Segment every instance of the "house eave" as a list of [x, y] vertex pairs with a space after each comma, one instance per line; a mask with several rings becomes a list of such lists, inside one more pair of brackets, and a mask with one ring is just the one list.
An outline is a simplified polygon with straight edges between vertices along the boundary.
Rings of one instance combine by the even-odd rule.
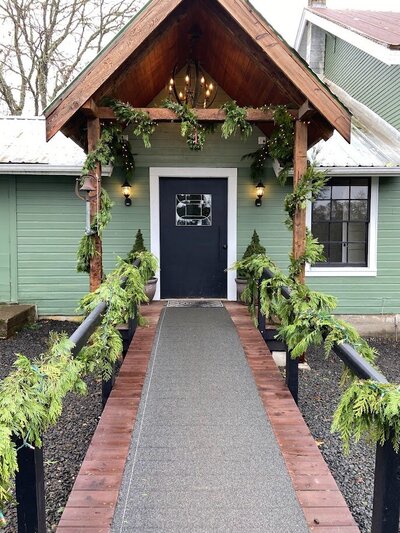
[[[0, 175], [43, 175], [72, 176], [80, 176], [82, 172], [82, 165], [59, 165], [37, 164], [19, 164], [7, 163], [5, 164], [0, 164]], [[112, 172], [112, 167], [109, 166], [102, 169], [102, 174], [105, 178], [111, 176]]]
[[294, 47], [298, 52], [307, 22], [315, 25], [327, 32], [349, 43], [376, 58], [388, 65], [400, 65], [400, 50], [392, 49], [384, 45], [362, 35], [322, 16], [305, 9], [300, 23]]

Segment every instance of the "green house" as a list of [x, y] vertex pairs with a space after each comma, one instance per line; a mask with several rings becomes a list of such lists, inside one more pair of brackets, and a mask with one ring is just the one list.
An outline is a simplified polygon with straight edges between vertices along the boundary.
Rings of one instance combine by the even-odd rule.
[[[396, 279], [400, 262], [400, 214], [396, 206], [400, 191], [400, 157], [389, 165], [384, 161], [394, 144], [381, 146], [373, 162], [366, 155], [380, 133], [366, 129], [358, 118], [353, 122], [350, 146], [350, 113], [297, 55], [247, 2], [227, 0], [188, 1], [184, 0], [153, 0], [138, 14], [80, 75], [45, 111], [45, 118], [27, 120], [2, 118], [3, 152], [0, 156], [0, 301], [37, 304], [39, 316], [74, 315], [78, 299], [89, 289], [88, 275], [76, 272], [76, 249], [85, 228], [85, 204], [76, 185], [88, 147], [93, 146], [93, 131], [116, 117], [103, 103], [104, 96], [111, 96], [149, 113], [158, 123], [149, 149], [127, 129], [136, 164], [130, 191], [131, 205], [126, 205], [122, 187], [127, 178], [120, 166], [102, 168], [102, 183], [114, 203], [112, 219], [103, 236], [102, 264], [105, 272], [112, 270], [118, 257], [124, 257], [131, 248], [138, 228], [143, 232], [146, 246], [161, 260], [156, 298], [236, 298], [235, 271], [225, 271], [244, 251], [255, 228], [270, 257], [285, 270], [293, 239], [285, 225], [284, 197], [293, 187], [291, 177], [283, 188], [277, 181], [277, 162], [267, 161], [263, 178], [265, 189], [260, 206], [256, 206], [256, 183], [251, 179], [250, 160], [242, 157], [261, 148], [274, 129], [271, 116], [257, 109], [264, 105], [286, 105], [297, 122], [307, 126], [304, 153], [328, 169], [331, 180], [316, 203], [308, 209], [308, 223], [324, 245], [328, 262], [306, 269], [307, 283], [339, 297], [338, 313], [386, 318], [384, 328], [393, 329], [400, 304], [400, 290]], [[184, 99], [186, 90], [196, 94], [197, 112], [203, 123], [214, 122], [214, 133], [207, 133], [203, 150], [189, 150], [176, 116], [160, 106], [164, 98]], [[252, 133], [245, 141], [238, 134], [227, 139], [221, 138], [222, 104], [232, 100], [249, 108], [249, 118], [253, 123]], [[19, 122], [15, 132], [10, 125]], [[197, 78], [197, 89], [190, 88]]]

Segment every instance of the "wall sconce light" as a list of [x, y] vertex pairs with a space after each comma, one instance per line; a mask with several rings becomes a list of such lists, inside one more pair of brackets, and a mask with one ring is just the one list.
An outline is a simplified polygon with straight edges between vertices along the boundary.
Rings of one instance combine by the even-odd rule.
[[126, 179], [122, 186], [123, 196], [124, 194], [125, 200], [125, 206], [130, 206], [132, 205], [131, 194], [132, 187], [130, 183]]
[[262, 198], [264, 194], [264, 190], [265, 188], [264, 184], [260, 181], [256, 186], [256, 193], [257, 197], [255, 201], [255, 206], [259, 207], [260, 206], [262, 205]]

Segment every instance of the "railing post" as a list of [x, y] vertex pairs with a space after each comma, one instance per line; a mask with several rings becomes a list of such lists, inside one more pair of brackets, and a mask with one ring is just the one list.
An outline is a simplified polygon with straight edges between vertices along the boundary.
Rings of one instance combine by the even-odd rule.
[[16, 445], [18, 450], [17, 455], [18, 469], [15, 480], [16, 486], [17, 513], [18, 525], [18, 533], [46, 533], [45, 495], [44, 480], [43, 448], [37, 448], [32, 449], [24, 444], [22, 440], [18, 438]]
[[105, 406], [110, 395], [115, 382], [116, 374], [116, 366], [114, 363], [112, 370], [111, 376], [109, 380], [102, 380], [102, 408], [103, 410]]
[[298, 403], [298, 366], [299, 362], [298, 358], [293, 359], [291, 356], [291, 352], [287, 347], [286, 354], [286, 379], [285, 377], [286, 384], [296, 404]]
[[377, 445], [376, 453], [374, 491], [372, 526], [372, 533], [398, 533], [399, 529], [400, 487], [400, 454], [395, 452], [391, 440], [387, 440], [383, 446]]
[[257, 316], [258, 324], [258, 328], [264, 340], [265, 340], [266, 321], [266, 317], [261, 312], [260, 294], [260, 290], [261, 284], [265, 277], [264, 273], [263, 273], [260, 278], [258, 284], [257, 295], [258, 317]]

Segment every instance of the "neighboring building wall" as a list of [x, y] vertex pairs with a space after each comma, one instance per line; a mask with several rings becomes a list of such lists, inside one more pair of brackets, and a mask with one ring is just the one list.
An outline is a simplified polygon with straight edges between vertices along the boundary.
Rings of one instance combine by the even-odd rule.
[[307, 37], [305, 54], [305, 58], [309, 66], [317, 75], [322, 76], [324, 72], [325, 52], [325, 41], [326, 33], [320, 28], [308, 22], [306, 33]]
[[367, 106], [400, 131], [400, 65], [387, 65], [345, 41], [331, 35], [327, 35], [325, 57], [325, 76], [346, 91], [353, 97]]

